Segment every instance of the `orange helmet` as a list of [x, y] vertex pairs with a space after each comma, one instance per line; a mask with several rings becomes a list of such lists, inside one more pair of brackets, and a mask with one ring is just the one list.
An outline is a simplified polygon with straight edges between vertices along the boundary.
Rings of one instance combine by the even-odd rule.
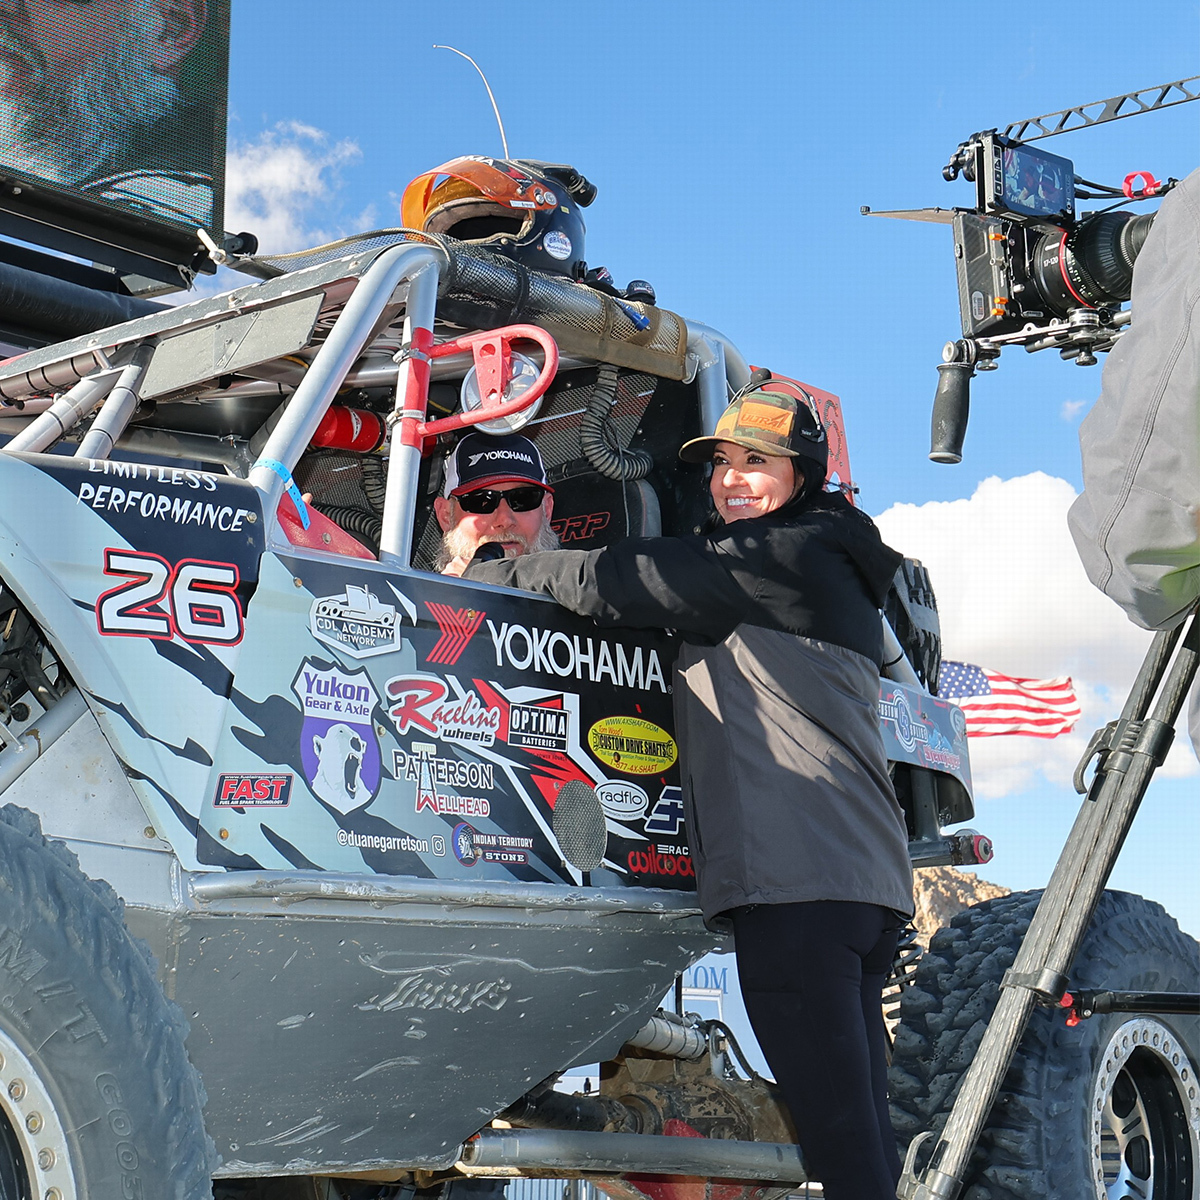
[[580, 278], [584, 272], [584, 224], [578, 208], [590, 204], [596, 194], [596, 188], [571, 167], [528, 160], [495, 159], [483, 156], [465, 156], [417, 176], [405, 189], [400, 208], [405, 227], [448, 235], [502, 253], [530, 268]]

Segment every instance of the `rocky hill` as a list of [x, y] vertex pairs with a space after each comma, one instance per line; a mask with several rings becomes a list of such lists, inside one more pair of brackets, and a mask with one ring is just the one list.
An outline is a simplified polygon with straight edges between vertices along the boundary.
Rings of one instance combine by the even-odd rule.
[[1009, 894], [1010, 890], [951, 867], [933, 867], [917, 870], [914, 874], [915, 924], [920, 942], [927, 947], [930, 938], [937, 929], [948, 924], [955, 914], [979, 902]]

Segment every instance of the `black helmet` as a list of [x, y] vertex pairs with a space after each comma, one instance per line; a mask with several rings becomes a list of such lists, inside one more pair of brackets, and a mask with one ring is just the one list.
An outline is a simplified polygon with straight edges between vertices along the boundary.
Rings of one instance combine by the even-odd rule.
[[496, 159], [483, 156], [466, 156], [449, 162], [414, 179], [405, 190], [400, 207], [404, 226], [484, 245], [533, 269], [580, 278], [585, 271], [584, 250], [585, 225], [578, 209], [595, 199], [596, 188], [569, 166], [525, 160]]

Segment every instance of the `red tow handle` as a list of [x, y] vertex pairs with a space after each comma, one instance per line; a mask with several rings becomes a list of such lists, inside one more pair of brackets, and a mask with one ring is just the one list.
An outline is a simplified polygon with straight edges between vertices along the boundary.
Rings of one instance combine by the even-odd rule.
[[[548, 332], [533, 325], [512, 325], [495, 330], [465, 335], [452, 341], [430, 346], [425, 352], [431, 358], [444, 357], [471, 350], [483, 407], [471, 412], [462, 412], [432, 421], [421, 421], [414, 432], [421, 439], [514, 414], [525, 410], [544, 394], [555, 376], [559, 360], [558, 345]], [[537, 342], [544, 351], [544, 362], [538, 378], [528, 390], [512, 400], [502, 401], [504, 390], [511, 379], [511, 343], [517, 339]]]

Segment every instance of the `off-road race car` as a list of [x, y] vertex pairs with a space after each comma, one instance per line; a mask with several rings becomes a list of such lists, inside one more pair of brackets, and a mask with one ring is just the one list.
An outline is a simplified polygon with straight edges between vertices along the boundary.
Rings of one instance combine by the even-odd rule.
[[[700, 522], [701, 468], [677, 462], [677, 446], [707, 430], [751, 370], [734, 345], [710, 327], [439, 237], [387, 231], [253, 265], [262, 281], [35, 350], [0, 365], [0, 495], [0, 740], [0, 1193], [1, 1197], [189, 1197], [332, 1197], [390, 1196], [476, 1177], [588, 1176], [616, 1196], [761, 1195], [804, 1181], [803, 1160], [768, 1084], [734, 1065], [737, 1044], [722, 1025], [656, 1009], [683, 969], [721, 943], [696, 910], [671, 715], [672, 636], [598, 628], [543, 599], [433, 573], [442, 457], [460, 429], [524, 419], [548, 466], [562, 544], [583, 549], [629, 535], [690, 531]], [[974, 815], [961, 711], [936, 695], [939, 637], [929, 578], [906, 561], [886, 610], [891, 662], [879, 712], [916, 866], [987, 861], [988, 839], [960, 826]], [[1110, 1198], [1109, 1157], [1133, 1144], [1129, 1111], [1146, 1124], [1145, 1153], [1174, 1197], [1197, 1163], [1196, 1020], [1166, 1016], [1084, 1026], [1107, 1047], [1087, 1078], [1097, 1096], [1039, 1099], [1014, 1083], [1025, 1121], [1097, 1149]], [[996, 992], [993, 967], [1013, 954], [1028, 900], [1016, 897], [935, 941], [897, 1057], [905, 1146], [948, 1100]], [[1195, 947], [1152, 905], [1113, 898], [1097, 938], [1127, 948], [1131, 986], [1186, 991]], [[829, 430], [835, 483], [852, 487], [839, 404], [830, 392], [775, 376], [812, 399]], [[1075, 1190], [1021, 1191], [1039, 1165], [1023, 1161], [984, 1195], [1092, 1196], [1090, 1171]], [[552, 1085], [572, 1065], [602, 1063], [600, 1093], [567, 1097]], [[1057, 1081], [1072, 1050], [1056, 1027], [1031, 1053]], [[1111, 1047], [1131, 1035], [1146, 1070], [1123, 1071]]]

